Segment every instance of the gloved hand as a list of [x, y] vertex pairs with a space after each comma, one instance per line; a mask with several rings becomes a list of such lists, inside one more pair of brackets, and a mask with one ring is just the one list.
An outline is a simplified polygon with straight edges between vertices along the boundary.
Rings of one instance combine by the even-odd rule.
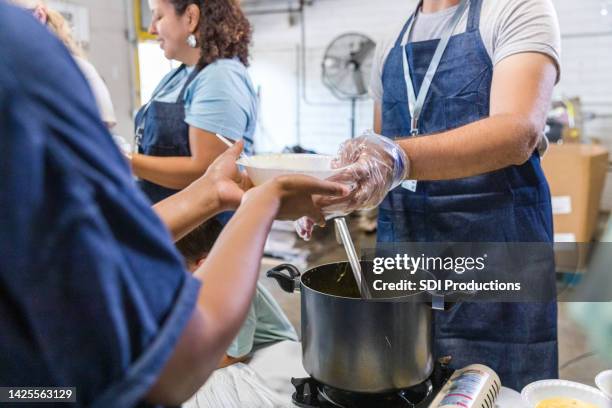
[[299, 237], [305, 241], [310, 241], [315, 224], [315, 221], [309, 217], [302, 217], [294, 222], [294, 226], [297, 233]]
[[[336, 157], [333, 162], [333, 168], [343, 169], [337, 174], [328, 179], [350, 186], [352, 191], [348, 196], [340, 198], [324, 197], [320, 199], [319, 204], [328, 218], [345, 215], [357, 210], [374, 208], [380, 204], [389, 191], [397, 187], [408, 177], [409, 169], [409, 159], [401, 147], [390, 139], [376, 134], [369, 129], [359, 137], [347, 141], [342, 144]], [[296, 222], [296, 229], [299, 236], [306, 240], [310, 238], [315, 223], [311, 220], [301, 219]]]

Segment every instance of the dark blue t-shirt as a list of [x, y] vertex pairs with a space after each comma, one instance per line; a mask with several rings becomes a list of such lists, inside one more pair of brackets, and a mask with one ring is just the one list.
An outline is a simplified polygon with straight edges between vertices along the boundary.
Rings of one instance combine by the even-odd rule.
[[128, 167], [101, 121], [91, 92], [86, 81], [64, 46], [26, 12], [7, 5], [0, 1], [0, 386], [76, 386], [79, 406], [98, 407], [129, 407], [138, 405], [163, 368], [194, 309], [200, 283], [187, 273], [167, 231], [133, 183]]

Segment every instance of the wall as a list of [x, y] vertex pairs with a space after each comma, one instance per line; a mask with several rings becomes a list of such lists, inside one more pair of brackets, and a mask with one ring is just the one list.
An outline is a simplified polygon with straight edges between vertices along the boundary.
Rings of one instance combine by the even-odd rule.
[[[306, 31], [306, 99], [300, 95], [298, 84], [298, 57], [297, 48], [300, 43], [300, 24], [291, 25], [287, 14], [250, 15], [254, 28], [251, 74], [261, 93], [261, 112], [256, 144], [259, 151], [277, 151], [283, 147], [300, 142], [304, 147], [326, 153], [334, 153], [340, 142], [350, 136], [350, 103], [337, 101], [321, 83], [321, 62], [326, 46], [337, 35], [350, 31], [362, 32], [376, 39], [385, 34], [390, 27], [396, 26], [414, 10], [415, 1], [387, 0], [374, 2], [370, 0], [317, 0], [305, 10]], [[557, 98], [580, 96], [586, 111], [597, 116], [585, 123], [586, 136], [600, 138], [612, 149], [612, 1], [610, 1], [610, 16], [601, 16], [602, 0], [553, 0], [559, 15], [563, 39], [562, 62], [562, 79], [555, 92]], [[372, 101], [358, 102], [358, 130], [372, 127]], [[612, 177], [608, 177], [611, 184], [607, 190], [604, 208], [612, 208]]]
[[[612, 1], [607, 0], [608, 8], [608, 16], [602, 16], [601, 10], [606, 1], [588, 0], [577, 2], [569, 0], [557, 0], [555, 2], [559, 15], [563, 38], [563, 78], [557, 89], [557, 95], [570, 96], [581, 95], [585, 112], [596, 115], [594, 119], [585, 122], [585, 134], [590, 137], [600, 138], [612, 151]], [[604, 210], [612, 211], [612, 171], [609, 171], [602, 199], [601, 206]]]
[[[585, 134], [589, 137], [602, 138], [608, 147], [612, 149], [612, 14], [605, 17], [601, 15], [602, 6], [605, 2], [598, 0], [584, 0], [579, 2], [568, 0], [558, 0], [554, 2], [558, 11], [562, 34], [563, 45], [562, 54], [562, 80], [556, 91], [559, 96], [573, 97], [577, 95], [581, 97], [585, 112], [596, 115], [593, 119], [585, 121]], [[612, 2], [610, 2], [610, 13], [612, 13]]]
[[[287, 14], [276, 14], [250, 17], [254, 27], [251, 74], [256, 86], [260, 86], [261, 104], [259, 127], [256, 139], [257, 149], [261, 151], [276, 151], [285, 146], [299, 143], [306, 148], [326, 153], [334, 153], [340, 142], [350, 136], [350, 102], [337, 100], [321, 83], [321, 62], [326, 48], [334, 37], [350, 31], [362, 33], [375, 39], [383, 35], [391, 21], [398, 25], [402, 15], [408, 15], [415, 1], [395, 1], [373, 2], [369, 0], [320, 0], [305, 9], [306, 30], [306, 67], [305, 96], [300, 91], [298, 73], [300, 67], [298, 61], [301, 36], [299, 20], [292, 25]], [[372, 101], [365, 100], [357, 103], [357, 131], [372, 127]]]

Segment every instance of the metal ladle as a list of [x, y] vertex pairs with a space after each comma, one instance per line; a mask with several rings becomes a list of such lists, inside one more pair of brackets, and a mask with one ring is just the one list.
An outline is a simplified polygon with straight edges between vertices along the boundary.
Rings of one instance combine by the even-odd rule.
[[[218, 133], [215, 133], [216, 137], [219, 139], [230, 148], [234, 145], [233, 144], [230, 140], [223, 136]], [[243, 150], [240, 155], [241, 158], [247, 158], [249, 157]]]
[[358, 288], [362, 299], [370, 299], [371, 295], [367, 287], [362, 284], [362, 273], [360, 261], [357, 255], [345, 218], [343, 217], [339, 217], [334, 219], [336, 227], [337, 237], [340, 237], [340, 242], [344, 247]]

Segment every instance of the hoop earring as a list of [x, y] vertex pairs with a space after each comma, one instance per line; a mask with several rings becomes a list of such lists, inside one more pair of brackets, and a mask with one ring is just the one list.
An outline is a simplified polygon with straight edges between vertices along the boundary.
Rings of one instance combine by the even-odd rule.
[[190, 34], [187, 38], [186, 41], [187, 45], [192, 48], [196, 48], [197, 46], [197, 40], [195, 35], [194, 34]]

